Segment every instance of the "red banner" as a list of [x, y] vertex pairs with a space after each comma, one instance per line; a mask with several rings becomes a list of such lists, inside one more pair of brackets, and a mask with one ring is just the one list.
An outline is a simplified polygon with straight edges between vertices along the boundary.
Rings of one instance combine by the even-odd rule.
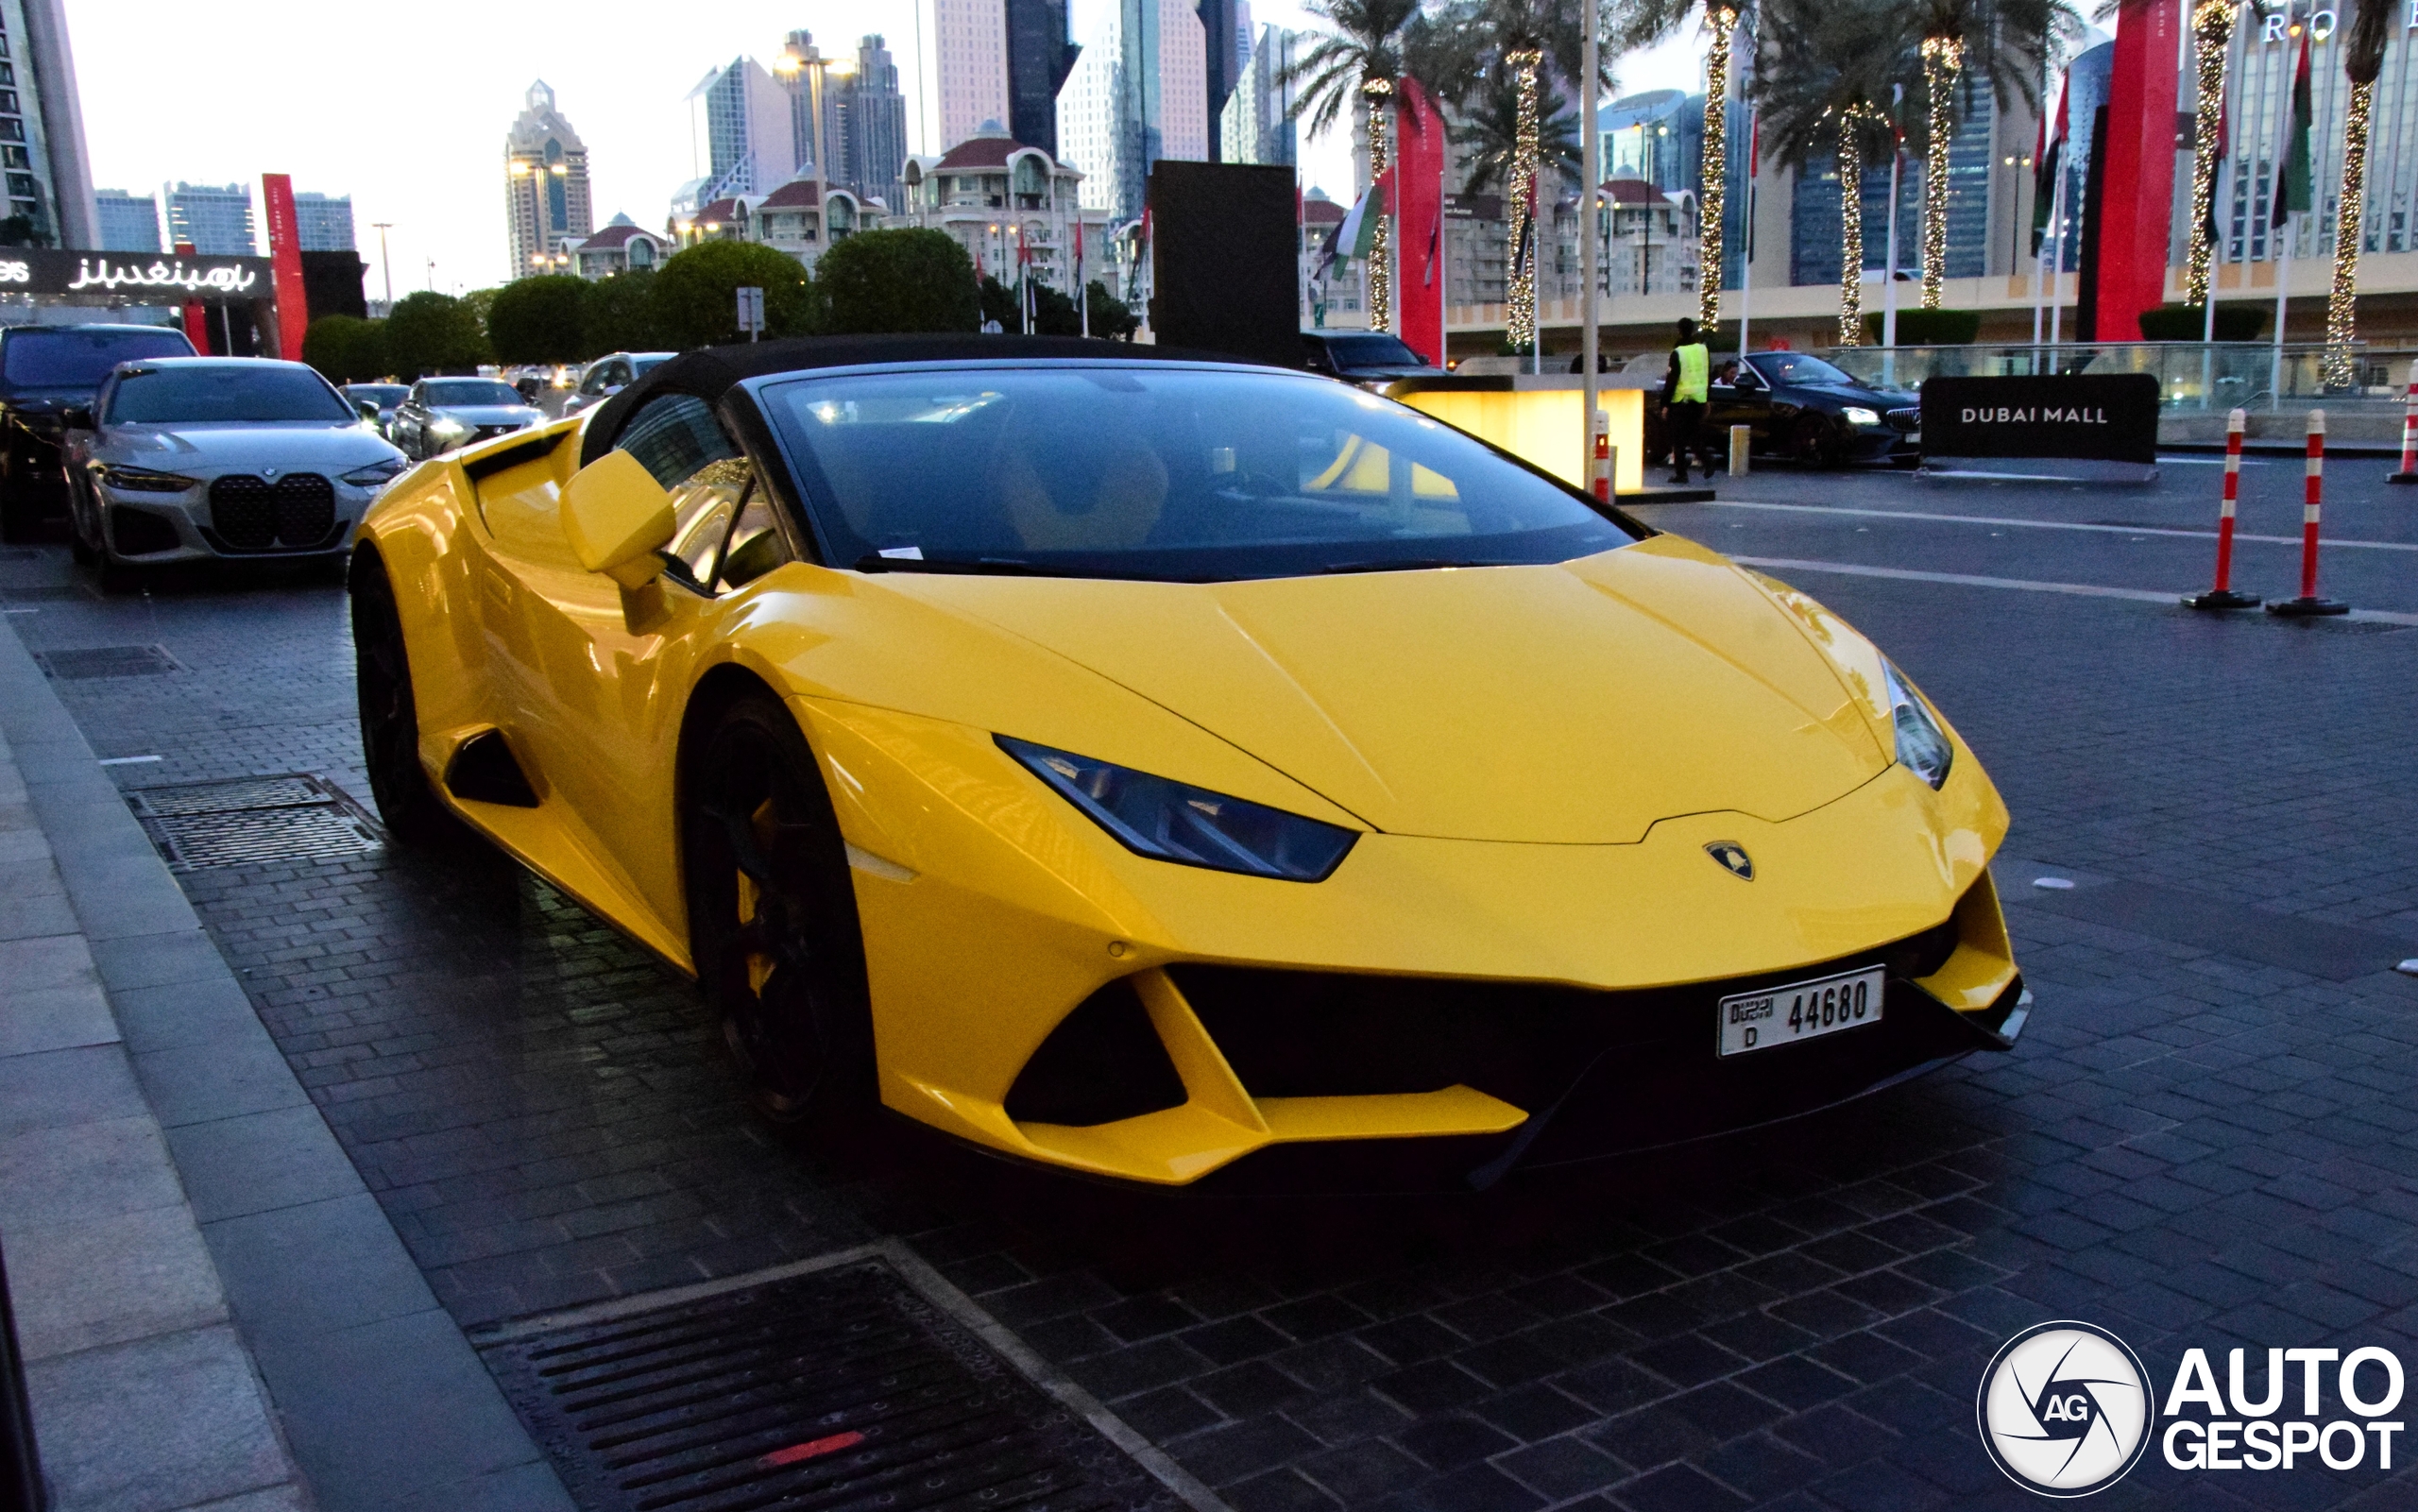
[[1404, 78], [1397, 95], [1397, 161], [1388, 199], [1396, 210], [1396, 306], [1399, 313], [1399, 332], [1405, 342], [1437, 366], [1444, 365], [1445, 264], [1443, 212], [1443, 175], [1447, 149], [1445, 122], [1431, 98], [1416, 80]]
[[2179, 85], [2178, 36], [2182, 28], [2180, 0], [2122, 0], [2109, 85], [2104, 188], [2099, 202], [2109, 210], [2100, 239], [2095, 331], [2084, 333], [2084, 340], [2126, 342], [2141, 339], [2138, 315], [2164, 304], [2170, 245]]
[[268, 232], [275, 297], [278, 351], [287, 361], [299, 361], [309, 318], [305, 283], [298, 240], [298, 226], [289, 175], [264, 173], [262, 178], [264, 210]]
[[[182, 308], [183, 331], [198, 353], [211, 355], [212, 349], [205, 305], [198, 301], [187, 301]], [[190, 258], [197, 255], [193, 243], [177, 243], [173, 249], [179, 258]]]

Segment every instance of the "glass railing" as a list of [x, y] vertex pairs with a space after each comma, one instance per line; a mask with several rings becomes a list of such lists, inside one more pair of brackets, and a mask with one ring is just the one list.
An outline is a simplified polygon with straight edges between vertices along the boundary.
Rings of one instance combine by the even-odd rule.
[[1924, 346], [1831, 348], [1818, 354], [1861, 381], [1878, 385], [1914, 389], [1931, 376], [2024, 376], [2072, 373], [2148, 373], [2158, 379], [2166, 410], [2190, 412], [2234, 409], [2399, 408], [2415, 352], [2354, 345], [2358, 384], [2353, 389], [2327, 389], [2322, 375], [2324, 344], [2287, 344], [2279, 349], [2269, 343], [2137, 343]]

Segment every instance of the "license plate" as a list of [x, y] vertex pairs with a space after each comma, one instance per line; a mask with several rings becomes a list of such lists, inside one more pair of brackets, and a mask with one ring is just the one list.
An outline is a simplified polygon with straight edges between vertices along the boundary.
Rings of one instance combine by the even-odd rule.
[[1718, 1005], [1718, 1055], [1727, 1056], [1790, 1044], [1881, 1021], [1885, 970], [1874, 967], [1721, 999]]

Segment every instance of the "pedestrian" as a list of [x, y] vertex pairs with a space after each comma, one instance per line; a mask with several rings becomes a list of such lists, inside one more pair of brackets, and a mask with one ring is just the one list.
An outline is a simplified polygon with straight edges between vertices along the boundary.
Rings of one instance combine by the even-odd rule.
[[1698, 339], [1696, 322], [1682, 316], [1677, 322], [1677, 339], [1672, 350], [1661, 399], [1665, 432], [1670, 441], [1674, 468], [1672, 482], [1679, 485], [1689, 483], [1688, 466], [1707, 405], [1710, 361], [1708, 347]]

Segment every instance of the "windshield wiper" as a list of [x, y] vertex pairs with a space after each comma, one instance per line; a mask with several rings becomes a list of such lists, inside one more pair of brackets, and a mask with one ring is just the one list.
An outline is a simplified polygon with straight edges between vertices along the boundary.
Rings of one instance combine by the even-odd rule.
[[853, 567], [860, 572], [906, 572], [937, 574], [1019, 575], [1071, 578], [1091, 578], [1137, 581], [1137, 575], [1067, 566], [1036, 563], [1019, 558], [997, 556], [936, 556], [904, 557], [887, 556], [875, 552], [860, 557]]
[[1425, 570], [1446, 569], [1504, 567], [1526, 564], [1504, 561], [1453, 558], [1404, 558], [1332, 563], [1318, 569], [1320, 574], [1338, 574], [1403, 570]]

